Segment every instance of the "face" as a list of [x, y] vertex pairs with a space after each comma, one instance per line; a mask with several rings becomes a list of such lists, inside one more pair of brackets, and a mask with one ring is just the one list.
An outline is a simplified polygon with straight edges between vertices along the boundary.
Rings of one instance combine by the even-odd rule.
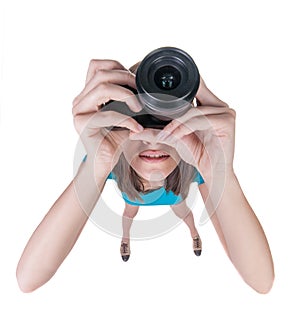
[[165, 144], [156, 142], [156, 136], [162, 130], [146, 128], [143, 132], [139, 133], [131, 134], [130, 137], [123, 146], [123, 153], [127, 161], [138, 174], [141, 177], [147, 181], [152, 182], [164, 180], [176, 167], [180, 160], [179, 156], [175, 149]]

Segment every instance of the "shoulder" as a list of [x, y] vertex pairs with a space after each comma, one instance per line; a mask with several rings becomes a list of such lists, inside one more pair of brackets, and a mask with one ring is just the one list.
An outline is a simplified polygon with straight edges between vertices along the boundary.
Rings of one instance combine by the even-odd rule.
[[194, 179], [193, 181], [198, 183], [199, 185], [204, 183], [204, 180], [202, 176], [195, 167], [195, 172]]
[[110, 172], [107, 178], [108, 179], [112, 179], [116, 180], [116, 175], [112, 172]]

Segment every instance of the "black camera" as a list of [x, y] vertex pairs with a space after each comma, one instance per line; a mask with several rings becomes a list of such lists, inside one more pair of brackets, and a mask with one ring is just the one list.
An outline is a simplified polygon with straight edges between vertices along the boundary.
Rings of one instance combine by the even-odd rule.
[[155, 50], [148, 54], [141, 62], [136, 73], [136, 83], [137, 91], [134, 91], [143, 107], [143, 108], [138, 114], [131, 111], [125, 103], [117, 102], [112, 102], [107, 110], [114, 110], [131, 116], [145, 128], [156, 128], [161, 129], [173, 119], [184, 114], [190, 107], [199, 87], [200, 81], [200, 76], [196, 65], [192, 58], [187, 53], [180, 49], [172, 47], [163, 47]]

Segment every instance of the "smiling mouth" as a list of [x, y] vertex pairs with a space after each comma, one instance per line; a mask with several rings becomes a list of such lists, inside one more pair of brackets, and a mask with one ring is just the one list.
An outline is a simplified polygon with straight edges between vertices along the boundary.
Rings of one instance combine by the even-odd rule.
[[163, 151], [157, 150], [146, 150], [139, 154], [139, 157], [144, 161], [153, 163], [157, 162], [161, 162], [167, 160], [170, 156], [170, 155]]

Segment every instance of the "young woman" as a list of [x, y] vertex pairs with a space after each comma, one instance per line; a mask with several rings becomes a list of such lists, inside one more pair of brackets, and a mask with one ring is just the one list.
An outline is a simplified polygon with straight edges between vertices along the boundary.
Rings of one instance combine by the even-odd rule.
[[[111, 100], [124, 101], [134, 113], [140, 111], [141, 106], [133, 94], [125, 85], [135, 88], [135, 76], [118, 62], [109, 60], [91, 60], [84, 89], [75, 99], [73, 103], [74, 123], [87, 152], [87, 158], [81, 165], [75, 177], [53, 205], [33, 234], [25, 248], [17, 268], [17, 277], [20, 288], [25, 292], [30, 292], [41, 286], [53, 276], [74, 245], [100, 196], [107, 179], [123, 154], [126, 160], [138, 175], [141, 181], [140, 186], [143, 190], [161, 188], [167, 184], [166, 179], [179, 164], [181, 160], [193, 167], [203, 177], [205, 182], [199, 185], [199, 189], [212, 222], [228, 256], [246, 283], [260, 293], [267, 293], [272, 287], [274, 276], [273, 261], [267, 240], [258, 219], [244, 196], [233, 168], [235, 120], [235, 112], [209, 90], [202, 79], [197, 94], [197, 107], [193, 107], [184, 115], [171, 122], [162, 130], [144, 129], [132, 118], [126, 115], [112, 111], [101, 112], [101, 106]], [[157, 153], [165, 158], [160, 162], [149, 162], [150, 152]], [[107, 128], [113, 126], [124, 127], [119, 131], [109, 131]], [[129, 237], [127, 224], [123, 240]], [[133, 219], [134, 212], [129, 215]]]
[[[175, 214], [185, 222], [189, 228], [192, 239], [192, 244], [193, 250], [196, 256], [200, 256], [202, 249], [202, 243], [198, 232], [195, 226], [194, 219], [192, 212], [188, 207], [185, 200], [188, 194], [191, 182], [197, 182], [199, 186], [204, 182], [203, 178], [195, 168], [182, 160], [174, 148], [164, 144], [156, 142], [160, 130], [150, 129], [145, 129], [140, 137], [136, 136], [134, 140], [129, 140], [123, 144], [123, 151], [117, 164], [107, 178], [116, 180], [124, 200], [125, 204], [122, 220], [123, 235], [121, 243], [120, 251], [123, 261], [128, 261], [130, 254], [130, 229], [134, 218], [137, 214], [140, 206], [165, 205], [169, 205]], [[161, 174], [161, 180], [156, 181], [150, 178], [153, 173]]]

